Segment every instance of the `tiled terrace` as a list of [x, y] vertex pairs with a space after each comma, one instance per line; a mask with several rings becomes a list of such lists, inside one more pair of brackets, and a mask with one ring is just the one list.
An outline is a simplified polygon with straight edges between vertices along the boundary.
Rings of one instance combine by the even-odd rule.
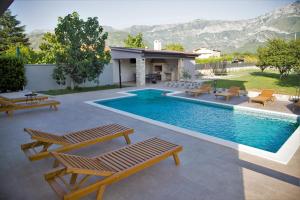
[[[0, 174], [1, 180], [0, 199], [22, 199], [26, 200], [51, 199], [59, 199], [43, 179], [43, 173], [51, 169], [53, 159], [48, 159], [30, 163], [20, 149], [20, 144], [30, 141], [29, 137], [23, 131], [24, 126], [57, 133], [93, 127], [109, 123], [119, 123], [134, 128], [136, 132], [131, 137], [133, 143], [156, 136], [184, 146], [184, 150], [180, 155], [181, 166], [176, 166], [171, 158], [108, 187], [104, 194], [104, 199], [111, 200], [160, 200], [171, 199], [176, 200], [191, 199], [230, 200], [253, 199], [257, 200], [262, 199], [299, 199], [300, 193], [300, 148], [288, 164], [284, 165], [236, 151], [232, 149], [153, 125], [86, 104], [84, 101], [119, 96], [116, 92], [120, 89], [74, 94], [53, 97], [62, 103], [57, 112], [40, 109], [16, 112], [12, 119], [0, 114], [0, 132], [1, 136], [0, 155]], [[122, 138], [70, 152], [79, 155], [92, 156], [122, 147], [126, 144], [123, 138]], [[283, 102], [277, 102], [272, 108], [289, 113], [291, 109], [286, 109]], [[236, 104], [249, 105], [242, 98], [230, 101]], [[205, 94], [201, 98], [215, 100], [215, 98]], [[271, 104], [263, 108], [258, 104], [252, 104], [260, 108], [270, 109]], [[85, 199], [96, 199], [94, 194]], [[121, 90], [128, 90], [127, 87]]]

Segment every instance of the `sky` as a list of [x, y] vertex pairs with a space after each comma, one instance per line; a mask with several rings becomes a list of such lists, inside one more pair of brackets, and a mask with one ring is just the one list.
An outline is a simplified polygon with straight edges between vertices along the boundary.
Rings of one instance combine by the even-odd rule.
[[186, 22], [198, 19], [204, 19], [213, 20], [217, 19], [226, 20], [236, 20], [253, 18], [266, 13], [290, 3], [296, 0], [15, 0], [9, 8], [15, 16], [17, 14], [17, 19], [21, 21], [22, 25], [26, 25], [26, 32], [30, 32], [36, 30], [53, 30], [57, 23], [58, 16], [64, 16], [74, 11], [78, 12], [81, 18], [85, 19], [88, 17], [98, 17], [100, 24], [115, 27], [113, 28], [122, 29], [134, 25], [148, 25], [165, 24]]

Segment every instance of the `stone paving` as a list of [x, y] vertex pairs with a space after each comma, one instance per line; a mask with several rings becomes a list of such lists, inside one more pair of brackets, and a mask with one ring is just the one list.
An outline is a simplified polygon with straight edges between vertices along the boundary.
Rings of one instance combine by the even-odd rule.
[[[0, 189], [0, 199], [19, 199], [26, 200], [59, 199], [43, 179], [43, 173], [50, 170], [53, 162], [52, 158], [34, 162], [29, 162], [20, 149], [20, 144], [30, 141], [29, 136], [23, 132], [24, 126], [60, 134], [69, 131], [89, 128], [109, 123], [119, 123], [134, 128], [135, 132], [131, 137], [133, 143], [152, 137], [159, 137], [183, 146], [184, 150], [179, 155], [181, 162], [181, 166], [175, 166], [174, 161], [170, 158], [154, 166], [114, 184], [108, 186], [104, 194], [104, 199], [111, 200], [164, 200], [168, 199], [177, 200], [212, 200], [271, 199], [278, 200], [299, 199], [300, 193], [300, 148], [288, 164], [284, 165], [234, 150], [223, 146], [199, 139], [128, 117], [86, 104], [84, 101], [105, 98], [121, 96], [115, 92], [122, 90], [128, 90], [128, 88], [56, 96], [51, 98], [62, 101], [58, 111], [50, 111], [46, 108], [16, 112], [13, 117], [9, 118], [0, 112], [0, 131], [1, 137], [0, 144], [0, 175], [2, 183]], [[70, 152], [77, 155], [92, 156], [125, 146], [124, 138], [119, 138], [114, 140]], [[250, 105], [241, 99], [230, 101], [247, 106], [256, 106], [263, 109], [270, 109], [269, 105], [265, 107], [258, 105]], [[199, 98], [219, 101], [208, 95]], [[83, 199], [95, 199], [95, 193]], [[283, 109], [284, 105], [280, 101], [278, 105]], [[290, 112], [286, 108], [283, 112]]]

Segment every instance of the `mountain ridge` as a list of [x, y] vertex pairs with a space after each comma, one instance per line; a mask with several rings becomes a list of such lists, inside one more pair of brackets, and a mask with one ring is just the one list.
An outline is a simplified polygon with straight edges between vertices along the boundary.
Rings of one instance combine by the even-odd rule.
[[[182, 43], [187, 51], [190, 51], [196, 48], [203, 47], [217, 49], [227, 53], [235, 51], [244, 51], [255, 52], [257, 47], [261, 45], [269, 39], [276, 37], [290, 39], [294, 38], [294, 32], [300, 36], [300, 0], [251, 19], [233, 20], [217, 20], [197, 19], [184, 23], [180, 23], [156, 25], [135, 25], [122, 29], [116, 29], [110, 26], [103, 26], [105, 31], [109, 32], [109, 37], [107, 43], [111, 46], [124, 46], [123, 41], [127, 36], [129, 34], [135, 34], [142, 32], [146, 43], [149, 48], [153, 48], [153, 41], [157, 39], [162, 41], [163, 46], [169, 43]], [[37, 45], [38, 41], [34, 44]]]

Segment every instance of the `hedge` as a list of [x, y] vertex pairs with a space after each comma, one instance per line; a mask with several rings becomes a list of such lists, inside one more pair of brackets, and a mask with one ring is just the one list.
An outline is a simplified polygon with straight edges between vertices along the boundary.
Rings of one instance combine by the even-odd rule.
[[14, 91], [22, 90], [26, 83], [25, 72], [24, 64], [23, 64], [22, 60], [18, 59], [17, 57], [9, 56], [2, 56], [4, 55], [0, 56], [0, 90], [1, 92]]

